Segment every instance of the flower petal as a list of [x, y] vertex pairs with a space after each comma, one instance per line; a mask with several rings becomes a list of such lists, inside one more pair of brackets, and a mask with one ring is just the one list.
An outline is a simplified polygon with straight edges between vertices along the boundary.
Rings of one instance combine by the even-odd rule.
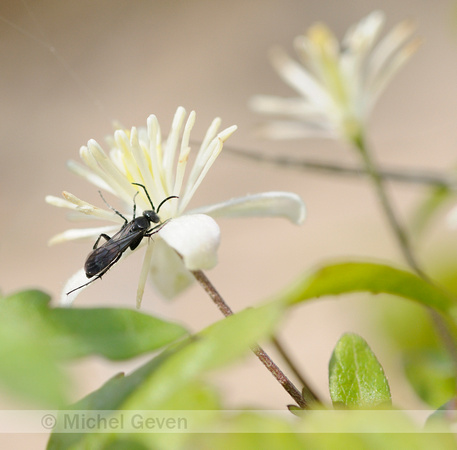
[[286, 192], [265, 192], [232, 199], [225, 202], [200, 208], [191, 212], [191, 214], [196, 213], [203, 213], [213, 217], [284, 217], [296, 224], [300, 224], [304, 222], [306, 210], [305, 205], [301, 198], [297, 194]]
[[305, 138], [323, 138], [334, 139], [338, 137], [338, 133], [333, 124], [326, 120], [320, 123], [314, 122], [282, 121], [278, 120], [276, 121], [272, 121], [257, 127], [254, 131], [256, 136], [267, 139], [278, 140], [291, 140]]
[[150, 271], [152, 259], [153, 249], [154, 251], [154, 244], [148, 245], [146, 250], [142, 267], [140, 274], [140, 277], [137, 290], [136, 301], [136, 306], [138, 310], [141, 306], [141, 304], [144, 292], [146, 281]]
[[69, 229], [52, 237], [48, 242], [48, 245], [53, 245], [68, 241], [80, 240], [91, 239], [95, 239], [103, 233], [108, 234], [119, 229], [115, 226], [107, 226], [105, 227], [86, 228], [74, 229]]
[[255, 111], [267, 114], [288, 116], [298, 118], [296, 119], [320, 121], [326, 120], [326, 111], [319, 110], [316, 105], [300, 97], [288, 98], [275, 96], [259, 95], [251, 98], [248, 103], [249, 107]]
[[273, 125], [261, 130], [264, 137], [278, 139], [304, 137], [317, 137], [322, 134], [326, 137], [339, 138], [352, 143], [363, 131], [376, 100], [399, 69], [410, 57], [418, 46], [418, 40], [411, 40], [414, 29], [408, 21], [398, 25], [378, 43], [384, 20], [384, 14], [379, 11], [374, 11], [349, 29], [340, 45], [332, 32], [324, 24], [317, 24], [311, 27], [306, 35], [298, 36], [294, 42], [300, 63], [296, 62], [280, 49], [273, 49], [271, 56], [272, 64], [282, 79], [296, 91], [306, 102], [302, 106], [287, 99], [280, 103], [276, 98], [266, 99], [254, 99], [250, 106], [262, 113], [278, 113], [294, 120], [300, 119], [304, 125], [304, 130], [298, 129], [293, 122], [273, 122]]
[[87, 167], [73, 160], [67, 161], [67, 166], [70, 171], [83, 178], [90, 183], [91, 183], [103, 190], [115, 195], [115, 193], [112, 189], [101, 177], [94, 173]]
[[456, 229], [457, 227], [457, 207], [454, 207], [448, 212], [446, 220], [448, 225], [451, 229]]
[[202, 214], [186, 215], [173, 219], [162, 228], [158, 233], [165, 241], [169, 245], [174, 249], [182, 256], [185, 266], [190, 270], [210, 269], [216, 265], [217, 261], [217, 252], [220, 242], [220, 229], [216, 222], [209, 216]]
[[329, 95], [319, 81], [309, 73], [309, 71], [291, 58], [281, 49], [275, 47], [270, 52], [270, 58], [273, 65], [282, 79], [288, 84], [296, 90], [304, 97], [323, 108], [330, 102]]
[[[82, 285], [88, 283], [88, 279], [83, 268], [72, 275], [66, 283], [62, 291], [60, 301], [61, 306], [70, 307], [79, 293], [87, 287]], [[67, 293], [75, 289], [76, 290], [67, 295]], [[76, 289], [81, 286], [84, 286], [78, 289]]]
[[172, 248], [162, 239], [158, 239], [154, 242], [153, 255], [150, 270], [150, 278], [156, 290], [166, 299], [171, 299], [187, 288], [194, 280], [194, 278], [184, 264], [182, 260], [173, 248]]

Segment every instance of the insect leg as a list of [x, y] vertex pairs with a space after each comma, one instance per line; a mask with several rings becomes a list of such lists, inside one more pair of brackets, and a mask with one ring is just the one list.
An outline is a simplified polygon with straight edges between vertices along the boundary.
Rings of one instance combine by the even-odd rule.
[[171, 219], [168, 219], [162, 223], [159, 224], [150, 229], [147, 233], [143, 234], [145, 235], [143, 236], [150, 237], [154, 234], [160, 231], [160, 229], [168, 223]]
[[131, 220], [135, 220], [136, 214], [136, 200], [135, 202], [136, 196], [140, 193], [137, 191], [134, 196], [133, 199], [134, 204], [133, 209], [133, 219]]
[[90, 280], [86, 283], [74, 289], [73, 289], [66, 293], [66, 295], [68, 295], [75, 291], [87, 286], [92, 283], [98, 279], [101, 279], [102, 276], [118, 261], [122, 255], [121, 252], [109, 265], [97, 274]]
[[125, 223], [124, 225], [128, 223], [128, 220], [118, 211], [107, 202], [104, 198], [100, 190], [99, 192], [98, 190], [99, 194], [106, 205], [119, 216], [125, 221]]
[[136, 185], [142, 187], [145, 192], [146, 195], [151, 205], [153, 211], [155, 211], [155, 208], [147, 190], [145, 186], [139, 183], [133, 183], [131, 184]]
[[93, 249], [96, 249], [98, 246], [98, 244], [100, 240], [102, 237], [107, 241], [111, 240], [111, 237], [103, 233], [97, 238], [97, 239], [93, 247]]

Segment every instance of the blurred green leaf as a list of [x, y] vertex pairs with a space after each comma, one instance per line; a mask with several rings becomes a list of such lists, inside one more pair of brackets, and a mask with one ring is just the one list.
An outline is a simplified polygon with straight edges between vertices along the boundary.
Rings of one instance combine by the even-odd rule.
[[396, 297], [384, 294], [382, 302], [377, 302], [373, 304], [369, 311], [369, 321], [379, 328], [383, 336], [385, 336], [384, 343], [390, 347], [390, 352], [396, 352], [404, 350], [414, 350], [440, 348], [442, 343], [430, 319], [429, 311], [422, 307], [420, 304]]
[[452, 433], [453, 436], [455, 436], [455, 431], [457, 423], [457, 398], [453, 397], [441, 406], [428, 417], [425, 424], [425, 428], [427, 432], [436, 431], [448, 433]]
[[228, 364], [238, 359], [257, 341], [271, 334], [283, 314], [283, 307], [276, 304], [270, 304], [257, 308], [250, 308], [220, 321], [210, 326], [196, 335], [192, 342], [185, 346], [165, 360], [160, 366], [142, 385], [126, 403], [127, 408], [139, 409], [140, 405], [155, 408], [170, 397], [178, 386], [188, 382], [201, 374]]
[[[242, 450], [261, 449], [297, 449], [332, 450], [349, 449], [353, 450], [382, 449], [407, 449], [428, 450], [432, 448], [447, 450], [456, 448], [454, 436], [450, 434], [434, 434], [420, 433], [420, 428], [405, 414], [400, 411], [311, 411], [304, 412], [303, 419], [288, 420], [283, 417], [270, 417], [266, 414], [256, 412], [241, 414], [225, 419], [227, 424], [226, 433], [210, 433], [198, 435], [189, 435], [189, 440], [183, 449], [192, 448], [227, 450], [232, 449]], [[242, 433], [242, 429], [252, 431]], [[223, 413], [220, 420], [224, 420]]]
[[349, 449], [353, 450], [380, 449], [403, 449], [428, 450], [432, 448], [455, 450], [456, 446], [455, 437], [451, 434], [442, 434], [422, 433], [419, 425], [415, 423], [403, 411], [389, 410], [356, 410], [334, 410], [327, 413], [320, 411], [311, 411], [303, 421], [303, 427], [306, 432], [306, 447], [315, 450], [330, 450]]
[[406, 375], [409, 381], [419, 397], [425, 402], [431, 406], [437, 408], [449, 399], [456, 395], [456, 391], [455, 368], [447, 353], [441, 350], [436, 349], [432, 350], [428, 350], [407, 352], [404, 356], [404, 367]]
[[182, 326], [172, 323], [129, 309], [100, 308], [82, 309], [54, 308], [49, 311], [49, 316], [58, 331], [58, 337], [53, 343], [56, 351], [64, 357], [71, 358], [97, 354], [109, 359], [116, 360], [127, 359], [148, 352], [153, 351], [177, 340], [188, 333]]
[[434, 271], [434, 279], [437, 279], [439, 281], [440, 285], [444, 286], [446, 290], [457, 296], [457, 261], [454, 255], [457, 251], [456, 247], [452, 248], [448, 241], [446, 248], [448, 254], [444, 253], [443, 249], [437, 256], [439, 259], [439, 263], [435, 264]]
[[332, 401], [335, 406], [342, 405], [348, 407], [371, 408], [391, 405], [391, 398], [389, 386], [382, 367], [364, 339], [355, 334], [347, 333], [341, 337], [334, 350], [329, 365], [329, 388]]
[[[306, 445], [308, 440], [306, 435], [290, 433], [270, 433], [266, 432], [248, 433], [242, 433], [228, 432], [226, 433], [212, 433], [189, 436], [189, 448], [197, 449], [238, 450], [251, 450], [255, 449], [270, 450], [285, 449], [290, 450], [294, 450], [315, 449]], [[259, 416], [259, 421], [263, 419]]]
[[[72, 409], [85, 410], [139, 410], [196, 409], [213, 408], [218, 405], [214, 402], [214, 397], [209, 397], [201, 391], [195, 392], [195, 382], [202, 374], [235, 361], [248, 352], [251, 346], [259, 340], [271, 335], [285, 308], [277, 304], [269, 304], [258, 308], [251, 308], [224, 319], [210, 326], [198, 334], [172, 346], [128, 376], [120, 375], [110, 380], [99, 389], [77, 403]], [[82, 442], [100, 445], [104, 437], [99, 435], [67, 434], [53, 433], [49, 442], [49, 449], [65, 448]]]
[[426, 306], [432, 307], [445, 314], [454, 314], [457, 304], [454, 297], [437, 287], [425, 281], [414, 274], [388, 265], [365, 262], [344, 262], [324, 266], [300, 278], [278, 295], [274, 300], [288, 304], [293, 304], [323, 296], [336, 295], [354, 292], [370, 292], [374, 294], [387, 293], [414, 300]]
[[51, 406], [64, 403], [68, 380], [59, 366], [68, 359], [95, 354], [114, 360], [129, 358], [154, 350], [172, 342], [186, 334], [186, 330], [180, 326], [129, 309], [74, 309], [49, 308], [50, 297], [42, 292], [31, 290], [17, 293], [0, 299], [0, 378], [0, 382], [12, 393]]
[[17, 293], [0, 299], [0, 382], [11, 393], [47, 406], [53, 406], [63, 403], [65, 399], [65, 387], [68, 382], [49, 344], [56, 336], [55, 330], [46, 319], [50, 297], [45, 293], [35, 290], [30, 290]]
[[[141, 443], [136, 440], [122, 437], [113, 436], [108, 438], [106, 443], [103, 447], [103, 450], [150, 450], [150, 447], [146, 446], [147, 445]], [[96, 446], [91, 448], [97, 448]], [[62, 448], [64, 447], [59, 447]]]

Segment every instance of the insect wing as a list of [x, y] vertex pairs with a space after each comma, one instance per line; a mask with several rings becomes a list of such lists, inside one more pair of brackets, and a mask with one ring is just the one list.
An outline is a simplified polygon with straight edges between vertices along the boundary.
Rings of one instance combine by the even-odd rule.
[[101, 276], [116, 262], [119, 260], [122, 254], [131, 244], [131, 243], [139, 238], [144, 234], [142, 230], [133, 230], [133, 223], [131, 222], [112, 237], [111, 239], [92, 251], [87, 258], [84, 267], [87, 277], [90, 278], [97, 275]]

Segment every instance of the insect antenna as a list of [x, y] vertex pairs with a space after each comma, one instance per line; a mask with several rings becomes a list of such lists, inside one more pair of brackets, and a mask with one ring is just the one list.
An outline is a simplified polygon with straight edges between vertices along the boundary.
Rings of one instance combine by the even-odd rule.
[[139, 183], [133, 183], [131, 184], [139, 186], [143, 188], [148, 199], [151, 205], [153, 212], [154, 210], [157, 214], [158, 213], [162, 205], [167, 201], [173, 198], [180, 198], [177, 196], [170, 196], [164, 199], [159, 205], [156, 211], [155, 208], [147, 190], [145, 186]]
[[161, 206], [167, 201], [173, 198], [180, 198], [177, 196], [170, 196], [166, 198], [159, 204], [159, 205], [156, 212], [158, 213], [160, 209]]
[[155, 208], [147, 190], [145, 186], [139, 183], [133, 183], [131, 184], [136, 185], [142, 187], [145, 192], [146, 195], [151, 205], [153, 211], [155, 211]]

